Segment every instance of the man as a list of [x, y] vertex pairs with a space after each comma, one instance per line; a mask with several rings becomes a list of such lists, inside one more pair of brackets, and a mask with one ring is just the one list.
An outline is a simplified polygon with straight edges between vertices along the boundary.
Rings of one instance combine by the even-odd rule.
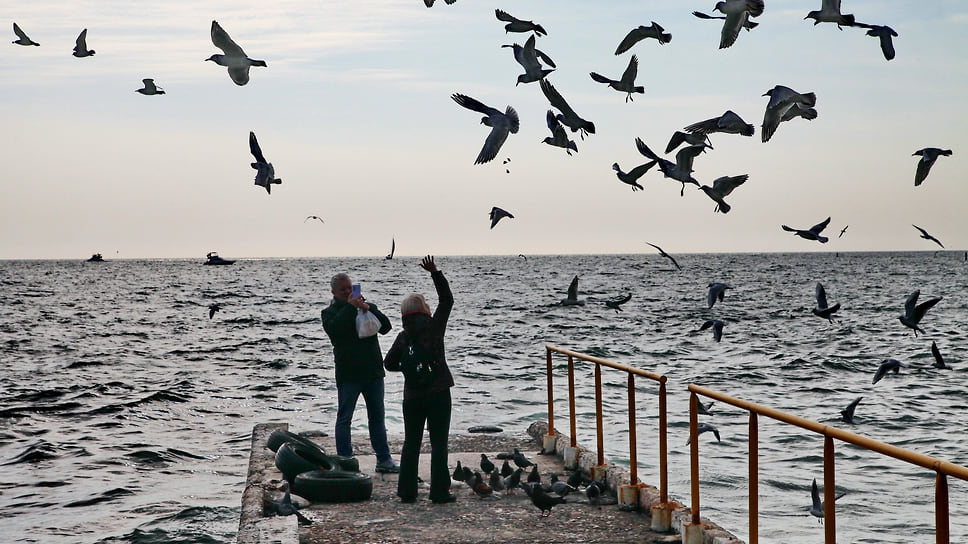
[[338, 408], [335, 426], [335, 438], [338, 456], [353, 456], [351, 437], [351, 425], [357, 400], [362, 393], [366, 405], [370, 440], [377, 458], [376, 472], [399, 473], [399, 466], [391, 457], [386, 435], [384, 401], [384, 371], [380, 346], [376, 335], [359, 339], [356, 327], [357, 311], [370, 312], [380, 320], [379, 334], [387, 334], [392, 328], [387, 317], [377, 309], [376, 305], [365, 301], [362, 295], [353, 296], [351, 279], [347, 274], [341, 273], [334, 276], [331, 281], [332, 302], [321, 312], [322, 326], [333, 344], [338, 400]]

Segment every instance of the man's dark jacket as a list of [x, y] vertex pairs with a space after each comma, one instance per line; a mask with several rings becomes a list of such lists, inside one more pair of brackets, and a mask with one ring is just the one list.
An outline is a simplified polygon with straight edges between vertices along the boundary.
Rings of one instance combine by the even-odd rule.
[[[335, 365], [335, 376], [337, 384], [345, 382], [365, 382], [384, 377], [383, 359], [377, 335], [359, 339], [356, 328], [357, 308], [348, 303], [333, 299], [330, 306], [321, 311], [322, 324], [333, 345]], [[367, 302], [369, 309], [380, 321], [379, 334], [387, 334], [391, 329], [391, 322], [373, 303]]]

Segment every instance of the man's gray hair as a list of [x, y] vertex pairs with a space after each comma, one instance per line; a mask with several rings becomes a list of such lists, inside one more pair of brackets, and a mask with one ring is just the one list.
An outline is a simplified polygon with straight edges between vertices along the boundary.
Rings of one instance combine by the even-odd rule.
[[348, 280], [350, 279], [347, 273], [338, 273], [332, 277], [331, 282], [331, 290], [336, 290], [337, 283]]

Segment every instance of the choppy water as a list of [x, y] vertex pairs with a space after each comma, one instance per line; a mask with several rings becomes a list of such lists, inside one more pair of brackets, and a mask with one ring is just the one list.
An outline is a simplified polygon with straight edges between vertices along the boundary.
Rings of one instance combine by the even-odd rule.
[[[229, 267], [201, 266], [199, 260], [109, 261], [101, 264], [67, 261], [0, 261], [0, 512], [6, 537], [18, 542], [72, 543], [234, 543], [247, 466], [250, 431], [259, 422], [288, 422], [293, 430], [331, 429], [336, 411], [331, 349], [319, 322], [319, 311], [329, 300], [328, 278], [337, 271], [348, 271], [399, 328], [396, 307], [409, 292], [434, 293], [416, 258], [241, 260]], [[686, 384], [697, 384], [962, 465], [968, 465], [964, 415], [968, 407], [968, 266], [960, 253], [679, 255], [682, 273], [656, 255], [437, 258], [458, 299], [447, 336], [448, 357], [456, 378], [454, 430], [489, 422], [517, 431], [546, 416], [544, 345], [549, 343], [669, 375], [671, 495], [689, 504]], [[837, 487], [849, 493], [837, 503], [840, 542], [934, 542], [934, 474], [838, 442]], [[769, 542], [821, 542], [824, 529], [808, 513], [810, 480], [822, 480], [822, 437], [760, 418], [760, 537]], [[708, 433], [701, 436], [702, 513], [746, 538], [747, 414], [716, 404], [711, 420], [723, 435], [719, 444]], [[606, 373], [607, 455], [627, 463], [625, 376]], [[656, 485], [655, 386], [638, 383], [640, 478]], [[922, 322], [928, 334], [917, 338], [896, 319], [914, 288], [926, 297], [945, 296]], [[579, 365], [579, 441], [590, 446], [595, 442], [591, 369]], [[953, 478], [950, 482], [952, 543], [968, 541], [968, 485]], [[843, 308], [835, 325], [810, 315], [818, 279]], [[402, 434], [400, 377], [388, 377], [388, 427]], [[580, 296], [591, 299], [585, 307], [557, 306], [573, 274], [581, 275]], [[880, 361], [890, 357], [912, 365], [874, 385], [869, 382]], [[736, 286], [711, 310], [706, 308], [706, 284], [721, 280]], [[710, 316], [728, 322], [721, 344], [697, 328]], [[954, 371], [931, 369], [930, 341], [936, 340]], [[839, 410], [856, 397], [863, 396], [853, 426], [839, 423]], [[620, 313], [598, 301], [630, 292], [634, 296]], [[567, 404], [556, 404], [556, 424], [567, 433]], [[558, 359], [558, 384], [564, 388], [564, 359]], [[209, 320], [207, 306], [214, 301], [223, 309]], [[356, 421], [359, 432], [366, 423], [361, 405]]]

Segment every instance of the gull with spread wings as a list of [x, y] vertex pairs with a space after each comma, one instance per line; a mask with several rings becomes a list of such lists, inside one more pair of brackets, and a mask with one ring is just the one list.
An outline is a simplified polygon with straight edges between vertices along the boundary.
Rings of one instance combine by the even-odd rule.
[[247, 84], [249, 80], [249, 71], [251, 66], [267, 67], [266, 61], [260, 60], [255, 60], [248, 57], [242, 49], [214, 19], [211, 28], [211, 38], [214, 45], [224, 52], [220, 54], [213, 54], [206, 61], [212, 61], [221, 66], [227, 67], [228, 74], [234, 83], [240, 86]]
[[517, 113], [512, 106], [507, 106], [506, 111], [502, 112], [494, 108], [487, 106], [475, 99], [465, 95], [457, 93], [452, 95], [453, 101], [466, 108], [486, 115], [481, 120], [481, 124], [491, 127], [491, 131], [485, 141], [484, 145], [476, 159], [474, 164], [484, 164], [494, 159], [510, 133], [517, 133], [519, 129], [519, 119]]

